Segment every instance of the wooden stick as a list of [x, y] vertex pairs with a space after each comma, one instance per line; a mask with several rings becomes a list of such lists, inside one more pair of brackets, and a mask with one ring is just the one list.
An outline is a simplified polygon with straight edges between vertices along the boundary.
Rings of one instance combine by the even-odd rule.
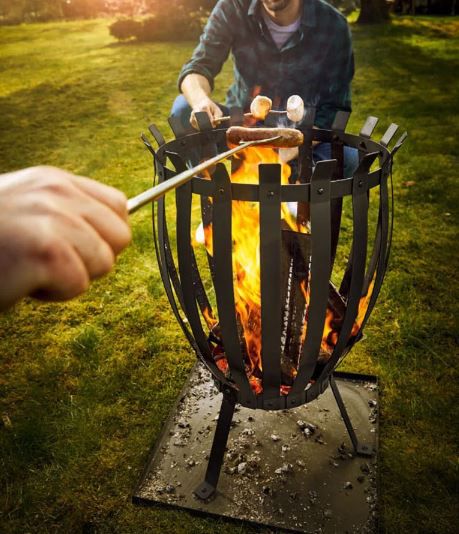
[[160, 198], [170, 191], [182, 185], [190, 180], [198, 174], [226, 158], [251, 146], [268, 144], [282, 137], [279, 135], [271, 138], [250, 141], [243, 143], [239, 146], [217, 155], [194, 167], [180, 173], [172, 178], [161, 183], [151, 188], [128, 200], [127, 205], [128, 213], [131, 214], [138, 210], [139, 208]]

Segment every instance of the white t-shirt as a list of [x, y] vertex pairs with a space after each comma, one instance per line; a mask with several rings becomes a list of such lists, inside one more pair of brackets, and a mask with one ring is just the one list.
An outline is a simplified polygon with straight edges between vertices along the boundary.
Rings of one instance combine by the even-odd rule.
[[301, 21], [301, 17], [300, 17], [290, 25], [284, 26], [277, 25], [268, 15], [263, 9], [262, 14], [265, 22], [276, 45], [280, 50], [284, 44], [285, 44], [292, 34], [296, 32], [300, 25]]

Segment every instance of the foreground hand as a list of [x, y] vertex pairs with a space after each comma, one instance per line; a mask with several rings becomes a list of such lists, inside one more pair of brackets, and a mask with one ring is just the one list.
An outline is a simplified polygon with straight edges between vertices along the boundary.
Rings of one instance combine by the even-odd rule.
[[90, 281], [108, 272], [115, 261], [115, 257], [130, 241], [131, 235], [127, 220], [126, 197], [120, 191], [90, 179], [77, 176], [53, 167], [34, 167], [0, 176], [0, 309], [6, 309], [24, 296], [31, 295], [44, 300], [64, 300], [74, 297], [86, 290]]
[[193, 128], [199, 129], [196, 119], [195, 114], [197, 112], [201, 112], [203, 111], [207, 113], [211, 122], [213, 127], [217, 126], [216, 120], [224, 115], [218, 105], [212, 100], [207, 97], [200, 101], [197, 105], [193, 106], [190, 118], [190, 122]]

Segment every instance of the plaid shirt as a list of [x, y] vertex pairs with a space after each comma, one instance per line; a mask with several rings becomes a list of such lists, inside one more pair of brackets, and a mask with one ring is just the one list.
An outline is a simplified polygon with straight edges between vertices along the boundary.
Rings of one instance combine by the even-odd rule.
[[354, 73], [354, 64], [350, 31], [346, 20], [338, 11], [322, 0], [304, 0], [300, 26], [279, 51], [273, 40], [260, 12], [261, 6], [259, 0], [219, 0], [210, 16], [203, 33], [190, 61], [183, 66], [179, 78], [179, 87], [184, 77], [191, 73], [198, 73], [207, 78], [212, 88], [214, 77], [218, 75], [231, 50], [234, 63], [234, 82], [228, 91], [226, 103], [229, 107], [239, 106], [247, 110], [253, 97], [259, 93], [272, 98], [274, 109], [285, 109], [286, 101], [291, 94], [299, 94], [307, 105], [317, 106], [315, 125], [324, 128], [330, 128], [337, 110], [351, 110], [350, 84]]

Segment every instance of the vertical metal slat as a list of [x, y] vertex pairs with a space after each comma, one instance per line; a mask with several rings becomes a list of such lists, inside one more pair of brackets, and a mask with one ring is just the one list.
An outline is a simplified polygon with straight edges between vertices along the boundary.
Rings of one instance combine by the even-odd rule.
[[368, 211], [369, 203], [366, 185], [369, 170], [378, 153], [365, 155], [354, 175], [352, 197], [353, 217], [352, 271], [346, 309], [338, 340], [331, 357], [322, 371], [318, 381], [325, 376], [334, 368], [347, 344], [350, 335], [358, 312], [359, 304], [364, 284], [367, 252], [368, 228]]
[[178, 263], [180, 279], [182, 289], [185, 312], [195, 339], [197, 344], [206, 364], [210, 367], [213, 373], [217, 372], [218, 378], [223, 377], [223, 382], [227, 383], [226, 379], [214, 362], [207, 340], [202, 327], [196, 301], [195, 293], [193, 272], [191, 267], [193, 254], [190, 236], [191, 212], [191, 183], [189, 182], [176, 189], [177, 220], [176, 218], [177, 230], [177, 243]]
[[331, 250], [330, 181], [336, 165], [336, 160], [318, 162], [311, 179], [311, 188], [310, 192], [312, 255], [311, 271], [310, 302], [308, 313], [307, 332], [300, 362], [299, 370], [291, 391], [292, 396], [300, 394], [304, 391], [312, 375], [315, 368], [320, 349], [328, 299], [329, 277], [331, 262]]
[[389, 216], [388, 193], [388, 183], [387, 185], [389, 171], [381, 172], [380, 193], [380, 201], [379, 218], [381, 230], [380, 247], [378, 262], [376, 270], [375, 281], [365, 317], [362, 323], [360, 331], [364, 331], [363, 330], [375, 304], [380, 291], [386, 270], [386, 253], [388, 244], [389, 228]]
[[245, 370], [245, 366], [239, 338], [235, 307], [232, 262], [232, 231], [231, 227], [232, 215], [232, 196], [230, 179], [224, 165], [220, 163], [216, 168], [213, 178], [215, 189], [213, 208], [214, 217], [213, 222], [213, 243], [215, 274], [214, 279], [217, 305], [225, 353], [232, 377], [239, 389], [239, 399], [245, 406], [256, 406], [256, 400], [249, 383]]
[[264, 401], [279, 397], [281, 378], [280, 356], [281, 334], [281, 291], [280, 287], [281, 271], [281, 216], [280, 193], [281, 168], [279, 164], [260, 164], [259, 168], [260, 222], [260, 259], [261, 271], [260, 275], [261, 297], [262, 355], [263, 381], [263, 395]]

